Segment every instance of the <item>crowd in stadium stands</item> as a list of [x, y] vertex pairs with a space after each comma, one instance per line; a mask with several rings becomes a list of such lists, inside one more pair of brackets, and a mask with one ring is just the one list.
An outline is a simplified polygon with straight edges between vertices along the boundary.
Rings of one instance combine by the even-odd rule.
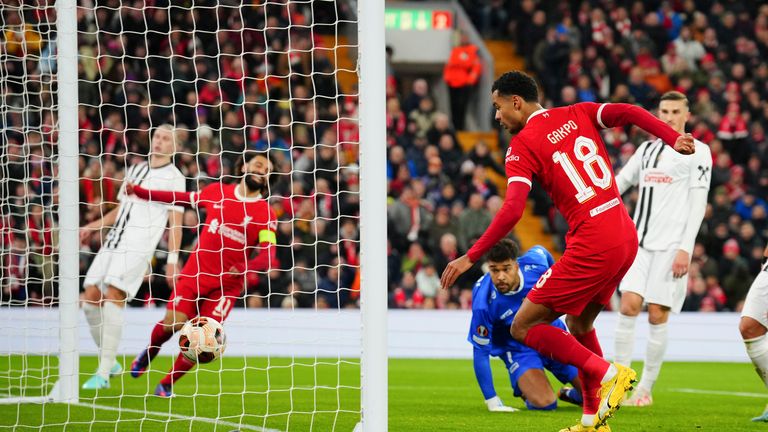
[[[768, 95], [768, 6], [758, 2], [716, 1], [617, 1], [575, 2], [490, 0], [466, 9], [482, 33], [488, 37], [508, 37], [515, 40], [528, 67], [538, 78], [545, 96], [544, 105], [555, 106], [585, 101], [636, 103], [650, 110], [657, 108], [659, 95], [671, 90], [681, 91], [689, 97], [692, 116], [687, 128], [695, 137], [709, 145], [713, 156], [709, 205], [697, 242], [690, 271], [689, 291], [684, 310], [697, 311], [739, 310], [752, 279], [759, 271], [763, 249], [768, 239], [768, 141], [764, 132], [768, 126], [768, 106], [763, 102]], [[613, 158], [614, 168], [618, 171], [646, 136], [636, 129], [606, 131], [604, 137]], [[552, 232], [560, 237], [561, 245], [566, 228], [560, 215], [555, 214], [544, 193], [538, 188], [533, 191], [537, 214], [547, 218]], [[630, 211], [636, 203], [636, 192], [623, 197]]]
[[[198, 190], [210, 182], [231, 178], [233, 166], [244, 149], [271, 149], [283, 174], [272, 191], [272, 204], [278, 215], [278, 264], [266, 275], [249, 274], [243, 304], [253, 307], [354, 307], [357, 297], [358, 235], [357, 100], [337, 89], [333, 63], [334, 49], [320, 49], [323, 36], [337, 34], [339, 13], [331, 1], [318, 4], [274, 2], [192, 9], [156, 0], [148, 8], [143, 0], [109, 0], [78, 9], [79, 51], [79, 117], [81, 226], [102, 216], [116, 205], [126, 167], [143, 162], [149, 150], [149, 130], [166, 122], [176, 126], [176, 163], [188, 179], [187, 190]], [[50, 25], [56, 19], [52, 1], [48, 8], [19, 7], [11, 3], [0, 12], [2, 75], [1, 96], [10, 109], [3, 109], [0, 154], [2, 162], [0, 243], [2, 302], [44, 304], [56, 297], [53, 276], [57, 240], [56, 229], [57, 186], [52, 180], [55, 174], [51, 76], [57, 64], [50, 61], [55, 37]], [[138, 306], [166, 300], [171, 292], [164, 279], [165, 239], [161, 240], [150, 275], [133, 304]], [[201, 218], [194, 210], [187, 210], [184, 216], [183, 250], [193, 250]], [[106, 228], [81, 247], [81, 275], [86, 270], [107, 232]]]
[[[245, 148], [278, 150], [284, 175], [271, 200], [278, 214], [279, 265], [267, 275], [249, 275], [243, 303], [251, 307], [346, 307], [358, 305], [358, 237], [357, 100], [338, 91], [333, 72], [333, 51], [313, 48], [321, 34], [334, 34], [337, 12], [321, 2], [313, 6], [312, 30], [296, 24], [311, 23], [306, 3], [221, 6], [215, 18], [201, 16], [202, 9], [143, 7], [140, 0], [107, 0], [95, 12], [79, 8], [81, 224], [97, 219], [115, 205], [125, 167], [143, 161], [148, 151], [148, 130], [167, 121], [178, 126], [178, 165], [187, 178], [190, 191], [229, 175], [238, 154]], [[477, 3], [464, 0], [470, 17], [484, 36], [513, 39], [542, 87], [546, 107], [584, 101], [636, 103], [653, 110], [661, 93], [675, 89], [689, 96], [692, 115], [688, 130], [711, 147], [714, 160], [710, 203], [694, 253], [685, 311], [738, 310], [758, 266], [768, 234], [768, 107], [768, 7], [754, 2], [678, 1], [663, 2], [617, 1], [579, 2], [488, 0]], [[389, 67], [387, 83], [388, 270], [391, 308], [470, 308], [472, 283], [482, 273], [479, 264], [465, 274], [451, 291], [439, 290], [439, 276], [447, 263], [463, 253], [486, 228], [503, 201], [488, 172], [505, 173], [489, 143], [477, 142], [469, 154], [462, 151], [450, 115], [438, 110], [426, 79], [403, 80]], [[53, 7], [34, 9], [5, 8], [0, 17], [4, 81], [0, 94], [8, 108], [2, 113], [2, 161], [0, 243], [2, 302], [35, 300], [34, 305], [55, 294], [56, 208], [58, 202], [51, 88]], [[616, 129], [604, 134], [617, 171], [645, 137], [635, 129]], [[152, 273], [133, 305], [164, 301], [170, 293], [163, 276], [164, 252], [157, 252]], [[539, 188], [533, 188], [534, 209], [563, 247], [564, 222]], [[193, 249], [200, 215], [189, 209], [184, 216], [183, 250]], [[96, 236], [80, 251], [83, 274], [104, 236]], [[624, 197], [630, 210], [637, 198], [631, 193]], [[110, 12], [116, 6], [135, 6]]]

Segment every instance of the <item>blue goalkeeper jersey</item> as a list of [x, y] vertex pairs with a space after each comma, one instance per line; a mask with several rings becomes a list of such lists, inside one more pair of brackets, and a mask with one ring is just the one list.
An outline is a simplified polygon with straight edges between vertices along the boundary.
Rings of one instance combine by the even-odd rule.
[[[494, 356], [499, 356], [508, 351], [517, 352], [531, 349], [511, 338], [510, 327], [514, 317], [526, 296], [536, 283], [542, 274], [554, 264], [554, 260], [551, 254], [542, 246], [534, 246], [523, 255], [516, 258], [519, 266], [520, 285], [516, 291], [503, 294], [496, 289], [492, 282], [491, 275], [487, 273], [477, 281], [473, 289], [472, 302], [472, 318], [468, 336], [468, 340], [473, 346]], [[565, 325], [559, 320], [555, 320], [552, 324], [565, 330]]]

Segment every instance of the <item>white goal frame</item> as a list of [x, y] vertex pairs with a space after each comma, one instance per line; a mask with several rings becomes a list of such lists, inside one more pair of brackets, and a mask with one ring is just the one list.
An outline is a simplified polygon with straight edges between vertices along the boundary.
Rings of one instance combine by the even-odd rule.
[[388, 414], [387, 297], [386, 229], [373, 221], [386, 214], [386, 170], [386, 129], [384, 124], [386, 99], [385, 92], [385, 63], [384, 0], [358, 0], [359, 91], [360, 163], [360, 207], [361, 297], [362, 348], [361, 367], [361, 395], [363, 431], [386, 431]]
[[0, 398], [0, 404], [39, 403], [79, 403], [79, 361], [78, 338], [79, 290], [79, 246], [78, 233], [79, 229], [78, 122], [78, 97], [77, 0], [57, 0], [55, 5], [57, 34], [57, 76], [58, 94], [57, 99], [59, 148], [58, 159], [59, 179], [59, 268], [57, 276], [59, 280], [59, 378], [47, 396], [29, 396]]

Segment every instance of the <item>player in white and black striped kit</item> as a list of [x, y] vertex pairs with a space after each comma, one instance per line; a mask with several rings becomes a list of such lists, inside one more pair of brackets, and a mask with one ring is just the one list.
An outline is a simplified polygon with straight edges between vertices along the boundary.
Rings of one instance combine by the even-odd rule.
[[[667, 344], [668, 334], [667, 323], [670, 312], [680, 313], [686, 294], [688, 269], [693, 249], [706, 209], [712, 163], [710, 147], [695, 139], [695, 154], [682, 155], [667, 147], [660, 139], [643, 142], [621, 171], [616, 177], [617, 185], [622, 194], [633, 186], [639, 186], [639, 196], [633, 219], [638, 233], [639, 248], [635, 260], [620, 284], [621, 304], [615, 342], [615, 362], [629, 367], [635, 342], [635, 326], [637, 316], [642, 309], [643, 303], [647, 303], [650, 331], [642, 376], [635, 392], [623, 405], [628, 406], [647, 406], [652, 404], [651, 392], [660, 370]], [[681, 93], [673, 91], [662, 95], [659, 107], [659, 118], [681, 134], [685, 133], [685, 124], [690, 116], [687, 97]]]
[[[760, 272], [756, 277], [751, 285], [743, 306], [739, 328], [747, 353], [753, 364], [758, 375], [768, 389], [768, 336], [765, 335], [768, 331], [768, 246], [763, 253], [763, 264]], [[760, 416], [751, 419], [756, 422], [768, 422], [768, 405]]]
[[[147, 201], [125, 194], [124, 186], [118, 194], [119, 206], [102, 217], [81, 228], [81, 242], [85, 242], [92, 233], [105, 226], [112, 226], [100, 250], [89, 268], [84, 282], [85, 298], [83, 309], [93, 337], [100, 351], [98, 371], [83, 385], [83, 389], [100, 389], [109, 387], [109, 377], [120, 372], [123, 367], [115, 360], [122, 333], [125, 303], [136, 295], [149, 268], [153, 255], [167, 225], [170, 229], [168, 244], [169, 253], [166, 268], [166, 276], [171, 286], [178, 271], [178, 252], [180, 245], [183, 207]], [[157, 190], [185, 191], [185, 178], [173, 163], [173, 155], [175, 151], [174, 128], [168, 124], [157, 127], [152, 137], [149, 161], [132, 166], [127, 171], [124, 181]]]

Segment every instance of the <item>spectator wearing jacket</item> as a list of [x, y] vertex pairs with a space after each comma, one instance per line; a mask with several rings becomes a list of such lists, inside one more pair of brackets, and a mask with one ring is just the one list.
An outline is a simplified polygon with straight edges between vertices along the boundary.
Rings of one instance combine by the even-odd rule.
[[460, 43], [452, 50], [444, 69], [443, 79], [449, 88], [452, 121], [456, 130], [465, 130], [465, 122], [466, 108], [473, 90], [479, 81], [482, 69], [482, 64], [478, 52], [478, 47], [470, 43], [469, 38], [465, 33], [459, 33]]

